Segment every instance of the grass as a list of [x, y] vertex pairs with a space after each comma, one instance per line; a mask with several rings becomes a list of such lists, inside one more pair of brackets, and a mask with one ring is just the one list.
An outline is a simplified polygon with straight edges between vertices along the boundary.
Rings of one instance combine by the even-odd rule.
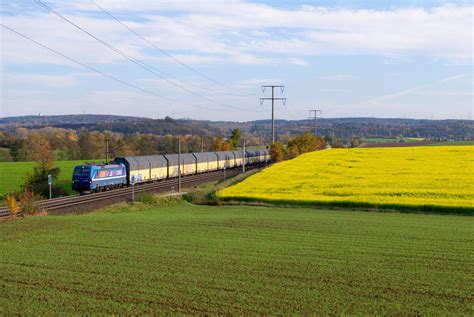
[[139, 315], [163, 313], [246, 315], [274, 314], [289, 315], [351, 314], [366, 315], [473, 315], [474, 256], [472, 250], [474, 219], [469, 217], [451, 216], [335, 211], [318, 211], [302, 208], [290, 209], [234, 206], [220, 207], [196, 206], [183, 203], [138, 211], [136, 206], [116, 207], [107, 212], [75, 216], [58, 216], [38, 217], [0, 224], [0, 315], [101, 314]]
[[302, 155], [292, 160], [276, 164], [236, 185], [220, 190], [217, 194], [221, 199], [296, 205], [395, 209], [405, 211], [444, 213], [474, 213], [474, 146], [442, 146], [437, 147], [372, 148], [334, 149], [313, 152]]
[[432, 144], [430, 145], [433, 146], [467, 146], [471, 145], [470, 146], [474, 145], [474, 141], [443, 141], [445, 142], [440, 142]]
[[[26, 180], [28, 173], [33, 173], [33, 169], [38, 164], [35, 162], [0, 162], [0, 200], [5, 198], [8, 193], [19, 191]], [[55, 166], [60, 168], [61, 172], [58, 181], [69, 193], [72, 193], [71, 187], [71, 183], [73, 168], [77, 165], [83, 164], [84, 160], [79, 160], [77, 161], [59, 161], [55, 162]]]
[[424, 138], [410, 137], [402, 138], [396, 137], [398, 138], [364, 138], [360, 139], [364, 142], [375, 143], [389, 143], [394, 142], [394, 143], [402, 141], [407, 142], [416, 142], [423, 141], [426, 139]]
[[204, 205], [219, 205], [220, 203], [216, 196], [217, 191], [224, 188], [238, 183], [242, 181], [248, 177], [258, 172], [258, 170], [251, 170], [246, 172], [224, 180], [220, 180], [197, 185], [193, 186], [192, 188], [186, 189], [186, 194], [184, 195], [184, 199], [189, 202], [193, 204]]

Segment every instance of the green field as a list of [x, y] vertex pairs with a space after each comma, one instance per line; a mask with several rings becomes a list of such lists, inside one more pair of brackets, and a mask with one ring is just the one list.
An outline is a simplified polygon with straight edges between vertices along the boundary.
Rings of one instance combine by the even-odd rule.
[[243, 315], [277, 314], [286, 315], [354, 314], [363, 315], [473, 315], [474, 255], [473, 251], [474, 219], [470, 217], [345, 211], [320, 211], [300, 208], [290, 209], [255, 207], [214, 207], [179, 204], [171, 206], [138, 211], [121, 210], [77, 216], [59, 216], [37, 217], [0, 224], [0, 315], [103, 314], [147, 314], [168, 313]]
[[463, 146], [474, 145], [474, 141], [446, 141], [444, 142], [440, 142], [432, 144], [430, 145], [433, 146]]
[[[38, 164], [35, 162], [0, 162], [0, 199], [4, 198], [6, 194], [20, 190], [26, 179], [28, 173], [32, 173], [34, 168]], [[74, 166], [79, 165], [84, 163], [84, 161], [81, 160], [77, 161], [56, 161], [55, 166], [60, 168], [61, 172], [59, 176], [58, 182], [71, 193], [71, 188], [70, 188], [72, 173]]]
[[423, 138], [411, 137], [407, 137], [405, 138], [364, 138], [360, 139], [364, 142], [373, 143], [389, 143], [394, 142], [394, 143], [402, 141], [407, 142], [418, 142], [426, 140]]

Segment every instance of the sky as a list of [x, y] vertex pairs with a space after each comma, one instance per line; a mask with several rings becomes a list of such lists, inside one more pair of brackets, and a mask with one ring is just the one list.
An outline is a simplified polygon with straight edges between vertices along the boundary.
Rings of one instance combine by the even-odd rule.
[[287, 99], [275, 101], [275, 117], [279, 119], [307, 119], [310, 109], [322, 109], [322, 117], [365, 117], [443, 119], [468, 119], [474, 115], [473, 100], [473, 21], [474, 7], [470, 1], [412, 0], [383, 1], [271, 0], [254, 1], [236, 0], [175, 1], [145, 0], [130, 1], [114, 0], [43, 1], [46, 7], [35, 1], [4, 0], [1, 5], [0, 46], [1, 74], [0, 117], [25, 115], [92, 114], [130, 115], [157, 118], [164, 117], [235, 121], [266, 119], [271, 117], [271, 101], [259, 99], [271, 97], [271, 89], [262, 90], [261, 85], [283, 85], [285, 90], [275, 89], [275, 97]]

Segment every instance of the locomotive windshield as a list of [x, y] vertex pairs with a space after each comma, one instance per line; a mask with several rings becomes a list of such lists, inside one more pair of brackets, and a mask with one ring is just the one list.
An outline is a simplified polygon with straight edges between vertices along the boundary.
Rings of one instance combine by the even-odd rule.
[[86, 167], [78, 166], [74, 168], [73, 176], [89, 176], [90, 172], [90, 167]]

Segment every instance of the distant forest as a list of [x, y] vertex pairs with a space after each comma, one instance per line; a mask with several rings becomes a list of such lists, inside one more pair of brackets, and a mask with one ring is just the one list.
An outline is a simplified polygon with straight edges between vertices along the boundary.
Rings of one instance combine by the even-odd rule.
[[[271, 120], [243, 122], [219, 122], [172, 118], [156, 119], [107, 115], [66, 115], [64, 116], [36, 116], [0, 118], [0, 161], [17, 161], [34, 160], [38, 147], [49, 147], [56, 159], [60, 160], [105, 158], [105, 143], [108, 139], [110, 157], [122, 155], [145, 155], [177, 152], [178, 135], [181, 137], [183, 152], [234, 149], [240, 147], [244, 137], [248, 146], [269, 146], [271, 135]], [[358, 140], [368, 138], [421, 138], [438, 141], [449, 140], [474, 140], [474, 122], [467, 120], [432, 120], [353, 118], [339, 118], [335, 119], [320, 119], [316, 122], [309, 120], [294, 121], [276, 120], [276, 129], [277, 139], [284, 145], [288, 145], [296, 136], [301, 136], [306, 132], [316, 133], [332, 146], [357, 146]], [[231, 142], [237, 129], [239, 137]]]
[[[263, 120], [244, 122], [203, 121], [188, 119], [175, 119], [168, 117], [160, 119], [107, 115], [63, 115], [61, 116], [31, 116], [0, 118], [0, 131], [11, 132], [18, 127], [23, 127], [29, 129], [38, 129], [44, 127], [52, 127], [75, 130], [100, 131], [108, 131], [128, 135], [138, 133], [144, 134], [167, 135], [225, 136], [236, 127], [245, 133], [259, 137], [268, 142], [271, 131], [271, 120]], [[474, 120], [429, 120], [407, 119], [355, 118], [323, 118], [316, 121], [316, 134], [322, 136], [333, 136], [341, 139], [374, 138], [416, 137], [437, 140], [474, 140]], [[275, 120], [277, 135], [299, 135], [306, 131], [314, 131], [314, 120]]]

